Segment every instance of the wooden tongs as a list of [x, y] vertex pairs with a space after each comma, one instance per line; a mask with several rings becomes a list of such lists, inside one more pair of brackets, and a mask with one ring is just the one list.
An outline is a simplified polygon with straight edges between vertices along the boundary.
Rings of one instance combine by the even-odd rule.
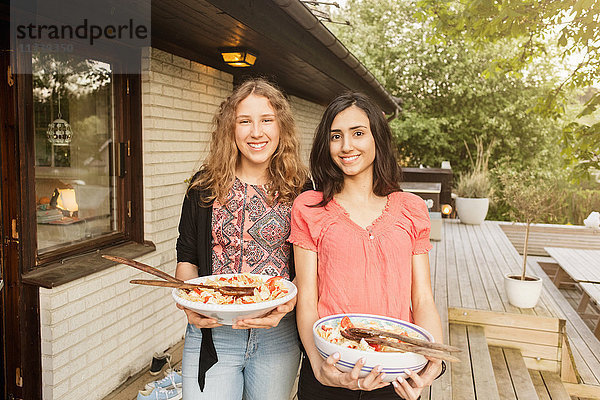
[[[401, 350], [405, 352], [411, 352], [439, 359], [450, 362], [460, 362], [460, 359], [448, 353], [451, 352], [460, 352], [461, 349], [451, 346], [419, 339], [382, 330], [366, 328], [349, 327], [340, 330], [341, 335], [345, 338], [359, 342], [362, 338], [369, 344], [376, 344], [383, 345]], [[388, 338], [398, 339], [404, 343], [389, 340]]]
[[234, 286], [222, 286], [187, 283], [160, 270], [146, 264], [133, 260], [116, 256], [106, 255], [102, 255], [103, 258], [122, 264], [128, 265], [161, 278], [165, 280], [131, 280], [130, 283], [135, 284], [139, 284], [153, 286], [168, 287], [186, 289], [193, 289], [197, 288], [214, 290], [224, 295], [237, 297], [248, 296], [252, 296], [256, 287], [252, 286], [244, 286], [240, 287]]

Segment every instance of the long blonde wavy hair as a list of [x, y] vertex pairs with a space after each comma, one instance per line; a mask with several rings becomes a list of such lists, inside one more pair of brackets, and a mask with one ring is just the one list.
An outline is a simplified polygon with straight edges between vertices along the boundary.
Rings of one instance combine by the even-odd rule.
[[252, 94], [266, 97], [275, 111], [275, 119], [279, 125], [280, 135], [278, 148], [271, 158], [268, 168], [268, 198], [271, 203], [275, 200], [284, 203], [291, 203], [300, 192], [307, 179], [307, 170], [299, 157], [299, 143], [296, 126], [289, 103], [280, 90], [266, 80], [259, 78], [254, 78], [246, 81], [235, 89], [229, 97], [223, 101], [213, 119], [214, 130], [213, 130], [209, 154], [188, 190], [197, 187], [202, 189], [201, 200], [205, 205], [215, 200], [224, 203], [235, 179], [235, 174], [239, 153], [235, 140], [235, 132], [236, 110], [239, 103]]

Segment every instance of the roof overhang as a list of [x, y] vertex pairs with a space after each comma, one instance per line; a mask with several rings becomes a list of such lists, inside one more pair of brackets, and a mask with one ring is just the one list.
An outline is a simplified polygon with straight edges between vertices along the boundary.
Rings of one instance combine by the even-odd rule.
[[[394, 99], [373, 76], [313, 14], [304, 4], [297, 0], [163, 0], [152, 2], [152, 46], [194, 60], [234, 75], [236, 81], [252, 76], [264, 76], [274, 81], [288, 93], [325, 105], [340, 93], [349, 90], [360, 91], [370, 96], [386, 114], [397, 114], [398, 106]], [[225, 47], [247, 47], [259, 53], [256, 65], [248, 68], [235, 68], [227, 66], [222, 60], [219, 49]]]

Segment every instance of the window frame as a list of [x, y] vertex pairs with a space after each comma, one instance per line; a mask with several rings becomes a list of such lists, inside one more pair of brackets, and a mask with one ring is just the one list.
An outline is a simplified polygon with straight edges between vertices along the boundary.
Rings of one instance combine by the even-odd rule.
[[[50, 266], [61, 265], [70, 260], [86, 256], [114, 246], [122, 246], [132, 242], [143, 244], [143, 172], [142, 141], [141, 74], [121, 73], [122, 65], [101, 54], [89, 57], [111, 63], [112, 68], [114, 141], [115, 169], [114, 173], [116, 196], [116, 231], [99, 237], [71, 244], [38, 255], [36, 206], [35, 201], [35, 157], [21, 157], [22, 166], [27, 170], [25, 184], [26, 190], [31, 194], [23, 211], [24, 229], [29, 228], [29, 243], [24, 245], [34, 257], [34, 263], [24, 263], [22, 274], [31, 274]], [[28, 106], [19, 111], [23, 129], [19, 129], [21, 138], [25, 142], [28, 154], [35, 154], [35, 136], [33, 132], [33, 83], [31, 74], [18, 76], [23, 83], [21, 92]], [[120, 178], [117, 169], [119, 147], [124, 153], [124, 176]], [[31, 66], [31, 54], [21, 54], [19, 58]], [[77, 277], [83, 274], [80, 270]], [[95, 272], [93, 267], [90, 273]]]

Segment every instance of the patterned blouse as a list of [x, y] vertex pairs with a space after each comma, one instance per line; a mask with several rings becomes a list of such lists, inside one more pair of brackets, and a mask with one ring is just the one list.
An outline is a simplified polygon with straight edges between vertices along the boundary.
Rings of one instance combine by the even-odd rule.
[[272, 275], [279, 275], [289, 279], [289, 262], [291, 246], [287, 241], [290, 233], [290, 221], [291, 205], [277, 202], [270, 207], [267, 202], [267, 191], [264, 185], [252, 185], [243, 182], [236, 177], [234, 184], [231, 189], [224, 205], [215, 200], [213, 205], [212, 226], [212, 262], [213, 274], [235, 273], [244, 272]]

